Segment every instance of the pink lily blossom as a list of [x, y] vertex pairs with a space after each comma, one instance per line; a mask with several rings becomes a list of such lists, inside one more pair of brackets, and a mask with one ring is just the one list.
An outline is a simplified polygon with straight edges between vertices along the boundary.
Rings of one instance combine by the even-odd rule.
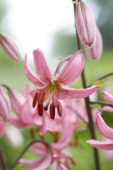
[[9, 91], [9, 95], [11, 103], [12, 108], [15, 113], [16, 113], [16, 117], [11, 117], [10, 123], [15, 126], [19, 128], [28, 128], [33, 126], [37, 124], [35, 122], [35, 118], [36, 108], [35, 110], [32, 106], [32, 95], [31, 97], [30, 92], [31, 90], [29, 86], [26, 86], [23, 91], [22, 94], [16, 91], [11, 90]]
[[20, 51], [17, 46], [16, 43], [12, 40], [13, 39], [8, 36], [9, 35], [2, 34], [0, 34], [0, 44], [4, 51], [9, 57], [17, 62], [20, 62], [22, 57]]
[[[113, 104], [113, 95], [109, 94], [111, 93], [106, 92], [102, 92], [102, 94], [104, 98], [108, 103]], [[108, 106], [104, 106], [103, 109], [104, 111], [113, 112], [113, 107]]]
[[64, 150], [58, 150], [54, 149], [51, 145], [47, 150], [44, 145], [38, 144], [33, 144], [30, 149], [31, 149], [32, 152], [37, 155], [43, 157], [39, 160], [31, 161], [21, 159], [20, 161], [19, 159], [19, 164], [23, 164], [25, 168], [35, 170], [35, 169], [38, 170], [46, 170], [46, 169], [51, 167], [51, 165], [56, 164], [54, 168], [56, 170], [70, 170], [69, 166], [69, 162], [73, 163], [74, 165], [75, 163], [70, 156], [65, 153]]
[[102, 141], [94, 140], [92, 139], [87, 141], [87, 143], [88, 143], [92, 146], [99, 149], [106, 150], [113, 150], [113, 129], [112, 129], [106, 125], [106, 124], [102, 118], [100, 114], [97, 114], [96, 122], [97, 128], [101, 135], [105, 137], [105, 138], [109, 138], [108, 139], [107, 141]]
[[34, 61], [36, 71], [36, 75], [32, 72], [29, 66], [27, 56], [25, 58], [25, 73], [28, 79], [36, 86], [41, 89], [39, 89], [34, 91], [33, 106], [33, 107], [37, 106], [37, 109], [40, 116], [44, 115], [43, 114], [43, 109], [48, 110], [48, 106], [50, 105], [49, 110], [50, 108], [50, 115], [51, 119], [54, 119], [55, 117], [55, 109], [59, 110], [58, 111], [59, 116], [62, 116], [62, 105], [60, 101], [60, 100], [67, 99], [79, 99], [84, 98], [88, 96], [94, 92], [100, 87], [98, 86], [93, 86], [89, 88], [85, 89], [75, 89], [67, 87], [67, 85], [69, 85], [73, 83], [78, 77], [81, 73], [84, 65], [84, 58], [81, 50], [77, 52], [77, 53], [73, 55], [63, 69], [61, 73], [57, 75], [53, 75], [51, 74], [44, 57], [43, 53], [38, 49], [33, 51]]
[[0, 121], [4, 122], [8, 122], [10, 119], [10, 105], [7, 97], [3, 91], [4, 90], [0, 89]]
[[83, 44], [89, 47], [93, 46], [95, 42], [96, 38], [96, 24], [93, 16], [92, 15], [90, 10], [86, 4], [81, 0], [80, 1], [76, 3], [75, 19], [77, 32], [80, 39]]
[[87, 54], [89, 58], [95, 60], [100, 59], [101, 55], [102, 55], [103, 43], [101, 34], [98, 28], [96, 26], [96, 40], [93, 46], [89, 48], [90, 47], [85, 46], [85, 49]]

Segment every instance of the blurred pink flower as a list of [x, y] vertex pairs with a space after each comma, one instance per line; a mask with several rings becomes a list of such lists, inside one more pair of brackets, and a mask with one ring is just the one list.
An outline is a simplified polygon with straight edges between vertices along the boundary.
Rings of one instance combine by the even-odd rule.
[[[32, 83], [40, 88], [40, 89], [34, 91], [33, 107], [35, 107], [37, 104], [37, 109], [40, 116], [44, 115], [43, 114], [43, 107], [46, 111], [48, 109], [49, 103], [50, 105], [50, 107], [49, 106], [50, 111], [50, 115], [51, 119], [54, 119], [55, 117], [55, 110], [57, 107], [57, 110], [60, 117], [62, 114], [62, 105], [60, 101], [60, 100], [65, 99], [79, 99], [84, 98], [88, 96], [94, 92], [99, 88], [99, 86], [95, 86], [85, 89], [73, 89], [66, 86], [69, 85], [73, 83], [78, 77], [81, 73], [84, 65], [84, 58], [81, 50], [72, 56], [60, 74], [52, 76], [45, 60], [43, 53], [38, 49], [33, 51], [35, 68], [36, 70], [36, 75], [32, 72], [30, 68], [28, 63], [27, 56], [25, 58], [25, 73], [27, 77]], [[52, 102], [51, 105], [50, 103], [51, 101], [52, 98]], [[38, 101], [38, 105], [37, 103]]]
[[26, 128], [31, 127], [35, 125], [36, 125], [35, 120], [35, 115], [36, 111], [32, 106], [32, 95], [31, 97], [30, 92], [31, 90], [29, 86], [26, 86], [23, 91], [22, 94], [16, 91], [11, 90], [9, 91], [9, 95], [11, 103], [12, 108], [15, 113], [16, 113], [16, 117], [11, 117], [10, 123], [19, 128]]
[[0, 121], [4, 122], [8, 122], [10, 119], [10, 105], [7, 97], [3, 91], [4, 90], [0, 89]]
[[96, 24], [94, 18], [91, 13], [90, 10], [86, 4], [86, 3], [81, 0], [80, 1], [76, 3], [75, 19], [77, 32], [80, 39], [83, 44], [89, 47], [93, 46], [95, 42], [96, 38]]
[[21, 61], [22, 57], [20, 51], [17, 46], [16, 43], [12, 40], [13, 39], [8, 36], [9, 35], [2, 34], [0, 34], [0, 44], [4, 51], [9, 57], [17, 62]]
[[109, 139], [106, 141], [100, 141], [94, 140], [92, 139], [87, 141], [87, 143], [88, 143], [92, 146], [99, 149], [108, 150], [113, 150], [113, 129], [109, 128], [106, 124], [102, 118], [100, 114], [97, 114], [96, 123], [98, 131], [102, 134], [101, 135]]
[[35, 161], [27, 160], [22, 160], [24, 159], [19, 160], [19, 164], [23, 164], [25, 168], [35, 170], [35, 169], [38, 170], [44, 170], [51, 167], [53, 164], [57, 164], [54, 166], [54, 170], [61, 170], [61, 168], [63, 169], [70, 170], [69, 166], [69, 162], [73, 163], [74, 165], [75, 163], [69, 155], [69, 153], [65, 153], [65, 151], [63, 150], [57, 150], [53, 148], [55, 147], [49, 146], [51, 147], [47, 149], [44, 145], [40, 144], [33, 144], [30, 149], [31, 149], [31, 151], [37, 155], [43, 157], [39, 160], [33, 160]]

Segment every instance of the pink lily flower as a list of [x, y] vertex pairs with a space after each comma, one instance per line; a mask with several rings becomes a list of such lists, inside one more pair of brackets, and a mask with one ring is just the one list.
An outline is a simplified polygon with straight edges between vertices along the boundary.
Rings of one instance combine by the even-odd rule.
[[15, 42], [7, 35], [3, 34], [0, 34], [0, 44], [4, 51], [9, 57], [17, 62], [20, 62], [22, 57], [20, 51], [17, 46]]
[[96, 24], [94, 18], [91, 13], [90, 10], [86, 4], [81, 0], [80, 1], [76, 3], [75, 19], [77, 32], [80, 39], [83, 44], [89, 47], [93, 46], [95, 42], [96, 36]]
[[87, 141], [87, 143], [88, 143], [92, 146], [99, 149], [106, 150], [113, 150], [113, 129], [112, 129], [106, 125], [106, 124], [102, 118], [100, 114], [97, 114], [96, 122], [97, 128], [101, 135], [109, 139], [106, 141], [102, 141], [94, 140], [92, 139]]
[[[104, 91], [103, 93], [102, 91], [102, 94], [104, 98], [108, 103], [113, 104], [113, 95], [112, 95], [109, 93]], [[104, 106], [103, 109], [104, 111], [113, 112], [113, 107], [108, 106]]]
[[19, 160], [19, 164], [23, 164], [25, 168], [35, 170], [47, 170], [47, 168], [50, 168], [54, 163], [56, 164], [54, 168], [54, 169], [59, 170], [61, 170], [62, 167], [62, 170], [70, 170], [69, 166], [69, 162], [73, 163], [74, 165], [75, 163], [70, 156], [64, 153], [64, 150], [58, 150], [54, 149], [51, 145], [47, 150], [44, 145], [38, 144], [33, 144], [30, 149], [31, 149], [32, 152], [37, 155], [43, 157], [39, 160], [32, 161], [30, 160], [22, 160], [24, 159]]
[[98, 28], [96, 26], [96, 40], [93, 46], [89, 48], [90, 47], [85, 46], [85, 49], [87, 54], [89, 58], [95, 60], [100, 59], [101, 55], [102, 55], [103, 43], [101, 34]]
[[8, 122], [10, 119], [10, 107], [9, 102], [7, 97], [3, 91], [4, 90], [0, 89], [0, 121], [4, 122]]
[[[26, 86], [23, 91], [22, 94], [16, 91], [11, 90], [9, 91], [9, 95], [11, 103], [12, 108], [16, 114], [16, 117], [11, 117], [10, 123], [19, 128], [28, 128], [33, 126], [37, 124], [35, 122], [36, 108], [35, 110], [32, 106], [32, 96], [30, 94], [31, 88], [30, 90], [29, 86]], [[39, 119], [38, 123], [40, 121]]]
[[58, 111], [59, 116], [63, 115], [62, 114], [62, 106], [60, 100], [67, 99], [79, 99], [84, 98], [88, 96], [94, 92], [99, 88], [99, 86], [95, 86], [85, 89], [73, 89], [66, 86], [69, 85], [73, 83], [78, 77], [81, 73], [84, 65], [84, 58], [81, 50], [74, 54], [65, 66], [60, 74], [56, 75], [53, 75], [51, 74], [44, 57], [43, 53], [38, 49], [33, 51], [34, 61], [36, 71], [36, 75], [32, 72], [29, 66], [27, 56], [25, 58], [25, 73], [28, 79], [36, 86], [40, 88], [39, 90], [35, 90], [34, 93], [35, 94], [33, 100], [33, 107], [37, 106], [38, 112], [41, 117], [43, 114], [43, 109], [47, 110], [50, 103], [50, 107], [49, 106], [50, 112], [50, 116], [53, 120], [55, 117], [55, 109], [59, 110]]

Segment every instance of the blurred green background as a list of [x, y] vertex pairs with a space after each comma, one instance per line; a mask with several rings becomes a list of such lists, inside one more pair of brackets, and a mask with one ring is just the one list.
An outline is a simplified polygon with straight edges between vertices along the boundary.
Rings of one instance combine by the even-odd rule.
[[[89, 83], [93, 81], [98, 78], [98, 77], [113, 71], [113, 18], [113, 1], [111, 0], [98, 0], [100, 1], [95, 1], [99, 7], [100, 11], [99, 12], [99, 16], [97, 22], [102, 34], [104, 46], [104, 50], [101, 59], [98, 61], [93, 61], [89, 60], [85, 55], [85, 71], [87, 79], [88, 84]], [[0, 49], [0, 83], [3, 83], [7, 84], [14, 89], [18, 89], [20, 91], [22, 90], [25, 84], [30, 84], [25, 76], [24, 71], [24, 60], [20, 63], [16, 63], [6, 56], [1, 48]], [[79, 146], [76, 146], [72, 151], [73, 158], [75, 159], [76, 163], [76, 167], [72, 167], [73, 170], [92, 170], [94, 169], [92, 154], [92, 150], [91, 148], [85, 141], [90, 138], [89, 134], [87, 130], [83, 132], [75, 132], [75, 136], [78, 137], [79, 141]], [[76, 42], [74, 33], [72, 34], [65, 31], [59, 30], [55, 33], [53, 40], [53, 46], [50, 51], [50, 56], [55, 56], [64, 57], [74, 53], [76, 50]], [[9, 168], [13, 162], [22, 150], [32, 139], [29, 130], [21, 130], [21, 132], [24, 138], [24, 144], [19, 148], [15, 148], [8, 143], [4, 137], [0, 139], [0, 143], [3, 148], [3, 149], [8, 165]], [[113, 161], [108, 161], [105, 159], [102, 151], [100, 151], [101, 159], [101, 164], [102, 170], [113, 170]], [[0, 3], [0, 31], [1, 29], [5, 14], [6, 10], [6, 7], [3, 0]], [[105, 112], [103, 114], [104, 121], [105, 120], [109, 126], [113, 127], [113, 113], [109, 113]], [[76, 87], [82, 87], [81, 84], [81, 80], [80, 78], [71, 86]], [[24, 156], [27, 158], [33, 158], [33, 155], [29, 152]], [[49, 142], [53, 140], [48, 134], [46, 138]], [[113, 83], [113, 77], [112, 77], [108, 79], [108, 81]], [[16, 169], [20, 170], [24, 169], [22, 167], [17, 167]], [[40, 138], [37, 133], [35, 138], [39, 139]], [[99, 94], [99, 99], [102, 100], [100, 93]], [[97, 135], [100, 140], [100, 136], [97, 131]], [[105, 20], [105, 24], [102, 24], [103, 20]], [[112, 84], [110, 88], [113, 87], [113, 85]]]

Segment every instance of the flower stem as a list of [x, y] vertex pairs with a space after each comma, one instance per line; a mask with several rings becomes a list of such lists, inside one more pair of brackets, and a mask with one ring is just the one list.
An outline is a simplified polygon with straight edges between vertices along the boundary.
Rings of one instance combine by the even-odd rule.
[[111, 76], [113, 76], [113, 72], [109, 73], [105, 75], [100, 77], [88, 85], [89, 88], [93, 83], [95, 83], [97, 81], [106, 79], [107, 78]]
[[89, 101], [90, 104], [98, 104], [104, 106], [108, 106], [113, 107], [113, 104], [111, 104], [101, 101]]
[[[84, 99], [86, 108], [89, 121], [89, 126], [91, 138], [92, 138], [96, 140], [96, 136], [93, 122], [92, 113], [89, 100], [89, 97], [88, 97]], [[93, 148], [94, 158], [95, 164], [95, 168], [96, 170], [100, 170], [100, 164], [98, 150], [95, 148]], [[81, 74], [81, 76], [83, 88], [87, 88], [87, 84], [86, 81], [84, 69], [83, 70]], [[77, 45], [78, 50], [82, 49], [81, 48], [81, 45], [79, 37], [76, 31]], [[77, 4], [72, 4], [74, 5], [74, 13], [75, 15], [76, 5]]]
[[0, 148], [0, 162], [3, 169], [3, 170], [7, 170], [6, 162], [5, 161], [3, 153], [1, 147]]
[[[12, 165], [10, 169], [10, 170], [14, 170], [14, 169], [17, 164], [19, 160], [25, 153], [30, 147], [32, 145], [35, 143], [40, 143], [44, 144], [48, 149], [50, 147], [49, 144], [44, 141], [40, 140], [35, 140], [33, 141], [27, 145], [20, 155], [18, 157], [14, 163]], [[5, 169], [4, 168], [4, 170], [5, 170]]]

